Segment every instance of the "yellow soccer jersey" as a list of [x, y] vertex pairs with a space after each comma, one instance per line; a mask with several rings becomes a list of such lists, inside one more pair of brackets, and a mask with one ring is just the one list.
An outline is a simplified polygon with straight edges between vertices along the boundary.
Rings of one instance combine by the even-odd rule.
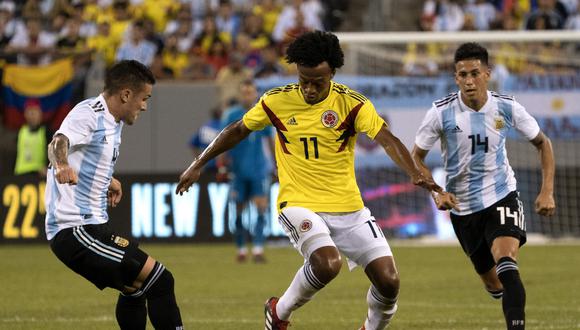
[[277, 203], [279, 209], [289, 206], [298, 206], [307, 208], [315, 212], [351, 212], [363, 208], [363, 202], [355, 179], [354, 152], [357, 132], [365, 132], [372, 140], [385, 122], [377, 113], [372, 103], [362, 95], [341, 84], [332, 82], [329, 96], [319, 103], [312, 105], [306, 103], [298, 84], [292, 84], [270, 90], [264, 94], [255, 106], [244, 115], [243, 122], [251, 130], [260, 130], [269, 125], [273, 125], [277, 132], [275, 153], [280, 183], [280, 190]]

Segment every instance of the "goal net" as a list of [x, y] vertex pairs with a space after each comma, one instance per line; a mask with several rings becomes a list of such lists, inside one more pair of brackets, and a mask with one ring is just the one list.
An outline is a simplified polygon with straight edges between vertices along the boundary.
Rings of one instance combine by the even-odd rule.
[[[459, 43], [477, 41], [489, 50], [492, 69], [491, 90], [514, 96], [538, 121], [542, 129], [552, 141], [556, 159], [555, 194], [557, 207], [556, 216], [549, 218], [540, 216], [534, 212], [534, 203], [542, 183], [540, 160], [536, 148], [515, 133], [510, 136], [507, 143], [509, 161], [515, 172], [521, 199], [524, 203], [527, 232], [554, 237], [580, 237], [579, 202], [580, 164], [580, 32], [560, 31], [554, 32], [500, 31], [494, 32], [427, 33], [423, 32], [385, 33], [341, 33], [339, 38], [345, 51], [345, 66], [334, 79], [348, 85], [371, 99], [379, 112], [389, 123], [393, 132], [411, 149], [416, 131], [431, 103], [458, 89], [453, 80], [453, 54]], [[391, 163], [382, 148], [360, 135], [357, 150], [357, 175], [365, 203], [373, 212], [379, 225], [387, 232], [396, 237], [411, 237], [434, 236], [441, 238], [452, 238], [453, 233], [446, 213], [437, 211], [427, 193], [409, 183], [408, 177]], [[439, 147], [435, 147], [429, 154], [427, 161], [437, 180], [443, 185], [444, 176]]]

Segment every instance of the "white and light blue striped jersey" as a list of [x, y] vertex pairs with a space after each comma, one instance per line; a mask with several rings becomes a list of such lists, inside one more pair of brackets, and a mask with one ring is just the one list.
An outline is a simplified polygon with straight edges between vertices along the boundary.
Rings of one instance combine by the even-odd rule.
[[52, 239], [59, 230], [80, 225], [104, 223], [108, 221], [107, 206], [107, 193], [111, 180], [121, 141], [122, 121], [116, 122], [113, 116], [108, 110], [104, 97], [101, 95], [96, 98], [86, 100], [76, 105], [67, 116], [56, 133], [65, 135], [69, 139], [68, 160], [69, 164], [78, 176], [78, 185], [61, 184], [57, 183], [55, 177], [55, 170], [53, 166], [48, 170], [45, 196], [46, 210], [46, 216], [45, 223], [47, 239]]
[[516, 179], [507, 158], [505, 143], [509, 130], [513, 128], [526, 139], [531, 140], [539, 134], [540, 129], [535, 119], [512, 97], [488, 91], [486, 104], [478, 111], [469, 108], [461, 99], [460, 92], [453, 93], [435, 102], [426, 115], [416, 135], [415, 144], [423, 150], [430, 150], [439, 138], [441, 141], [441, 148], [446, 174], [446, 190], [456, 195], [460, 211], [451, 210], [454, 214], [465, 215], [485, 209], [503, 198], [510, 192], [516, 190]]

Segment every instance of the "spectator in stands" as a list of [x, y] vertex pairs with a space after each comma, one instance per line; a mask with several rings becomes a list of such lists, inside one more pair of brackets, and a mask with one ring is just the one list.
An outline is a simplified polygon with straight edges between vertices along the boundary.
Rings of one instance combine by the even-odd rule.
[[41, 0], [27, 0], [23, 7], [22, 6], [21, 14], [24, 18], [33, 17], [42, 17], [43, 15], [41, 8], [40, 1]]
[[473, 15], [475, 28], [480, 31], [485, 30], [489, 30], [492, 24], [498, 17], [497, 12], [495, 8], [492, 4], [485, 0], [476, 0], [472, 3], [465, 4], [464, 10], [465, 14], [469, 14]]
[[232, 5], [230, 0], [220, 0], [219, 6], [215, 18], [217, 29], [220, 32], [224, 32], [230, 35], [233, 40], [239, 31], [241, 26], [241, 19], [238, 14], [234, 12]]
[[120, 41], [112, 36], [110, 32], [110, 20], [106, 18], [102, 18], [98, 23], [97, 28], [97, 34], [94, 36], [88, 38], [87, 42], [87, 46], [94, 52], [95, 56], [99, 56], [104, 62], [106, 67], [110, 67], [115, 61], [116, 50], [118, 47]]
[[204, 57], [206, 62], [213, 67], [213, 71], [217, 73], [228, 65], [229, 58], [229, 54], [228, 49], [225, 43], [221, 39], [217, 39], [213, 41], [213, 42], [208, 52]]
[[164, 40], [162, 35], [156, 32], [155, 28], [154, 23], [151, 19], [145, 18], [144, 17], [143, 22], [145, 39], [154, 44], [156, 48], [156, 55], [160, 55], [164, 47]]
[[174, 14], [179, 8], [179, 1], [169, 0], [143, 0], [142, 6], [143, 16], [146, 18], [151, 20], [154, 24], [154, 29], [153, 29], [156, 33], [160, 33], [164, 31], [166, 27], [167, 23]]
[[[243, 140], [225, 154], [221, 155], [217, 158], [218, 173], [224, 173], [226, 164], [231, 174], [231, 198], [236, 204], [235, 232], [234, 236], [237, 249], [237, 262], [246, 262], [248, 251], [246, 240], [247, 233], [252, 237], [252, 255], [255, 262], [261, 263], [265, 262], [263, 246], [265, 241], [264, 228], [266, 219], [265, 215], [268, 208], [268, 198], [270, 182], [271, 161], [264, 152], [265, 144], [269, 147], [272, 155], [274, 151], [272, 130], [270, 128], [256, 132]], [[251, 80], [245, 80], [238, 87], [238, 96], [239, 104], [230, 107], [223, 115], [222, 128], [242, 119], [245, 113], [253, 107], [258, 98], [256, 86]], [[251, 202], [257, 209], [257, 218], [254, 228], [249, 228], [243, 224], [242, 214]]]
[[74, 71], [74, 76], [72, 82], [72, 90], [71, 103], [75, 104], [81, 101], [85, 98], [85, 79], [91, 63], [91, 51], [87, 44], [86, 39], [80, 35], [80, 31], [81, 23], [80, 18], [68, 18], [66, 26], [66, 34], [57, 41], [56, 47], [56, 51], [59, 56], [71, 57], [73, 59]]
[[576, 11], [571, 14], [566, 21], [565, 25], [565, 29], [572, 30], [580, 30], [580, 6], [578, 6]]
[[530, 13], [526, 20], [525, 27], [526, 30], [547, 30], [562, 29], [564, 26], [564, 17], [556, 9], [556, 0], [538, 0], [538, 8]]
[[220, 0], [188, 0], [185, 2], [189, 3], [189, 7], [190, 7], [193, 18], [197, 20], [201, 20], [211, 13], [216, 11]]
[[113, 16], [111, 22], [111, 29], [110, 33], [113, 38], [120, 41], [125, 41], [131, 37], [126, 33], [132, 22], [132, 16], [129, 10], [129, 2], [126, 0], [115, 0], [112, 7]]
[[[63, 12], [67, 13], [67, 15], [72, 16], [74, 9], [70, 1], [68, 0], [52, 0], [52, 5], [48, 11], [48, 15], [50, 19], [54, 18], [57, 15]], [[44, 1], [47, 2], [49, 1]]]
[[250, 45], [252, 49], [258, 51], [264, 48], [269, 45], [273, 42], [271, 36], [264, 30], [263, 26], [263, 22], [260, 16], [253, 14], [248, 14], [244, 20], [243, 32], [247, 34], [250, 38]]
[[262, 62], [255, 70], [254, 78], [265, 78], [273, 76], [280, 76], [284, 75], [285, 71], [283, 67], [279, 64], [280, 55], [279, 57], [277, 46], [271, 45], [262, 49]]
[[464, 22], [462, 27], [460, 31], [475, 31], [477, 30], [476, 23], [476, 19], [473, 13], [466, 13], [464, 16]]
[[67, 20], [71, 17], [68, 13], [63, 11], [63, 12], [58, 13], [48, 22], [48, 26], [46, 27], [46, 31], [51, 34], [58, 38], [59, 37], [61, 36], [66, 27]]
[[285, 31], [282, 39], [279, 44], [281, 49], [283, 50], [298, 37], [303, 34], [312, 30], [305, 23], [305, 18], [302, 11], [297, 11], [294, 17], [295, 21], [294, 25]]
[[[288, 41], [288, 34], [299, 25], [299, 12], [302, 16], [304, 30], [322, 30], [323, 28], [321, 18], [323, 12], [323, 8], [317, 0], [289, 0], [289, 3], [282, 9], [275, 26], [272, 35], [273, 39], [277, 42]], [[299, 35], [294, 34], [293, 37], [297, 37]]]
[[47, 149], [49, 133], [45, 125], [42, 124], [43, 115], [39, 100], [37, 99], [29, 99], [25, 102], [24, 109], [25, 124], [20, 129], [18, 133], [17, 150], [17, 154], [14, 172], [15, 175], [29, 175], [45, 177], [47, 168]]
[[14, 13], [15, 7], [14, 3], [10, 1], [2, 1], [0, 4], [0, 49], [3, 49], [10, 41], [15, 35], [25, 33], [26, 28], [23, 22], [19, 19], [14, 17]]
[[270, 35], [272, 34], [280, 13], [281, 9], [276, 0], [260, 0], [253, 6], [252, 13], [261, 17], [263, 23], [263, 27], [264, 31]]
[[5, 50], [7, 52], [17, 54], [17, 63], [23, 65], [44, 65], [48, 64], [52, 61], [53, 57], [52, 57], [56, 40], [53, 35], [43, 30], [40, 18], [29, 18], [26, 22], [26, 29], [12, 38]]
[[251, 45], [251, 40], [249, 35], [243, 32], [239, 32], [237, 36], [235, 42], [235, 52], [240, 53], [244, 58], [243, 62], [245, 67], [249, 68], [254, 69], [262, 63], [262, 57], [261, 53], [259, 49], [254, 49]]
[[253, 78], [253, 72], [251, 69], [243, 67], [243, 57], [241, 54], [233, 52], [230, 57], [229, 64], [221, 69], [217, 74], [216, 81], [220, 88], [220, 100], [222, 105], [226, 105], [233, 99], [237, 99], [239, 92], [239, 87], [243, 81]]
[[115, 57], [116, 61], [127, 60], [134, 59], [147, 66], [150, 66], [153, 62], [155, 55], [157, 51], [157, 47], [151, 42], [145, 39], [145, 29], [143, 20], [139, 20], [134, 22], [131, 29], [131, 38], [123, 42], [118, 49]]
[[193, 51], [189, 55], [189, 64], [183, 71], [182, 76], [184, 79], [195, 80], [204, 80], [215, 79], [216, 73], [213, 67], [205, 61], [205, 57], [197, 52]]
[[80, 28], [82, 23], [83, 22], [75, 18], [69, 18], [66, 23], [63, 35], [59, 38], [56, 44], [59, 54], [68, 55], [75, 55], [81, 52], [86, 52], [87, 50], [86, 39], [80, 35]]
[[219, 40], [226, 45], [230, 45], [232, 41], [232, 36], [228, 33], [223, 31], [221, 32], [217, 30], [215, 19], [213, 16], [209, 15], [204, 18], [203, 22], [203, 26], [201, 31], [194, 41], [194, 48], [199, 50], [203, 54], [207, 54], [210, 48], [215, 40]]
[[575, 14], [579, 8], [579, 4], [580, 4], [578, 0], [558, 0], [558, 3], [563, 10], [567, 13], [566, 17], [566, 21], [570, 16]]
[[100, 0], [86, 0], [82, 3], [84, 4], [83, 18], [85, 21], [94, 22], [96, 23], [103, 15], [102, 16], [103, 9], [101, 5], [100, 7]]
[[[496, 4], [496, 8], [501, 14], [501, 21], [506, 20], [513, 21], [508, 24], [515, 26], [515, 29], [519, 29], [524, 27], [526, 17], [531, 10], [531, 1], [527, 0], [517, 0], [513, 1], [498, 1], [500, 4]], [[501, 30], [502, 22], [498, 22], [496, 21], [494, 25]]]
[[178, 40], [178, 47], [180, 51], [185, 52], [189, 51], [193, 44], [194, 36], [194, 26], [191, 13], [189, 7], [184, 4], [183, 3], [176, 15], [176, 18], [168, 22], [168, 23], [164, 32], [165, 37], [174, 33]]
[[70, 18], [73, 18], [80, 22], [79, 33], [83, 38], [87, 38], [96, 34], [97, 32], [97, 28], [96, 21], [86, 19], [84, 14], [85, 6], [83, 2], [79, 1], [73, 5], [74, 11]]
[[157, 78], [166, 79], [178, 79], [182, 77], [183, 70], [189, 65], [189, 59], [188, 54], [179, 50], [178, 45], [178, 40], [176, 34], [171, 34], [165, 40], [165, 46], [161, 54], [157, 56], [152, 67], [152, 71]]
[[426, 0], [424, 4], [422, 17], [430, 17], [433, 21], [433, 27], [434, 31], [458, 31], [463, 27], [464, 19], [464, 14], [462, 9], [458, 2], [460, 0]]

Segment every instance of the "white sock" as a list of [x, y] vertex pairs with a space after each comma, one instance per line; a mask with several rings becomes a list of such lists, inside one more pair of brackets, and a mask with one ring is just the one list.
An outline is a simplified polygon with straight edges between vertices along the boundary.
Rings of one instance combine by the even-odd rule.
[[388, 326], [397, 309], [397, 297], [393, 298], [387, 298], [380, 294], [376, 288], [372, 284], [367, 293], [367, 302], [369, 307], [368, 309], [367, 318], [365, 321], [365, 330], [383, 330]]
[[255, 255], [263, 254], [264, 253], [264, 249], [263, 246], [253, 246], [252, 249], [252, 254]]
[[316, 293], [325, 286], [325, 285], [316, 278], [309, 263], [305, 263], [298, 271], [290, 285], [283, 295], [280, 298], [276, 307], [277, 316], [282, 320], [288, 320], [292, 312], [311, 300]]

